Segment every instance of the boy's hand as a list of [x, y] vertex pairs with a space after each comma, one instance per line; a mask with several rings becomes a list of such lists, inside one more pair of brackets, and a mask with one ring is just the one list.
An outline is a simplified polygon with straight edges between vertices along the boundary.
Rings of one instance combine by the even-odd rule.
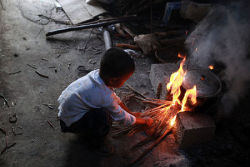
[[153, 122], [154, 122], [152, 118], [142, 118], [136, 117], [136, 124], [145, 125], [148, 127], [152, 126]]
[[152, 118], [145, 118], [145, 122], [147, 127], [148, 127], [152, 126], [153, 122], [154, 122]]

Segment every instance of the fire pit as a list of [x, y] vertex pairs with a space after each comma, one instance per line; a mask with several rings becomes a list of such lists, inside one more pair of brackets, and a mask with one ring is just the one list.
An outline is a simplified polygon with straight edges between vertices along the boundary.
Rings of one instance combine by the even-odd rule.
[[[193, 111], [203, 105], [205, 101], [218, 95], [221, 89], [221, 83], [217, 76], [208, 70], [198, 69], [186, 70], [184, 65], [187, 58], [179, 54], [178, 57], [182, 58], [179, 68], [175, 71], [171, 72], [168, 82], [164, 79], [162, 85], [162, 89], [166, 89], [167, 95], [163, 96], [168, 98], [160, 99], [154, 99], [139, 97], [137, 99], [144, 103], [149, 103], [154, 105], [154, 107], [148, 108], [142, 113], [141, 117], [150, 117], [155, 121], [150, 129], [145, 129], [145, 127], [138, 125], [127, 127], [120, 132], [131, 135], [144, 130], [148, 136], [148, 138], [155, 139], [152, 145], [139, 157], [133, 162], [137, 161], [145, 155], [152, 149], [161, 142], [164, 137], [171, 132], [173, 133], [180, 148], [186, 148], [192, 145], [207, 141], [213, 137], [215, 130], [215, 124], [212, 118], [202, 112], [198, 113]], [[141, 145], [149, 140], [146, 139], [135, 145]], [[160, 76], [163, 78], [167, 76]]]
[[[221, 83], [217, 76], [208, 70], [200, 69], [185, 70], [184, 65], [187, 58], [178, 53], [178, 57], [182, 58], [179, 68], [176, 72], [173, 72], [169, 78], [169, 82], [164, 85], [162, 89], [167, 89], [167, 99], [142, 99], [143, 102], [148, 102], [157, 106], [152, 108], [147, 109], [142, 113], [141, 117], [151, 117], [154, 121], [154, 123], [150, 129], [146, 129], [138, 125], [126, 128], [126, 130], [130, 135], [142, 130], [145, 130], [149, 136], [159, 137], [165, 135], [172, 130], [173, 127], [176, 127], [176, 122], [177, 114], [183, 112], [190, 112], [194, 111], [197, 106], [203, 106], [205, 99], [216, 96], [220, 92], [221, 88]], [[211, 126], [214, 127], [214, 125]]]

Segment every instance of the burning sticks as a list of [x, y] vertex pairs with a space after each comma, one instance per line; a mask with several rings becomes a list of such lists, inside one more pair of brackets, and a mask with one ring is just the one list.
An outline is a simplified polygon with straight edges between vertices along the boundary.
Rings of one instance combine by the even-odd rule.
[[[179, 53], [178, 57], [182, 57], [183, 59], [180, 65], [179, 69], [170, 76], [170, 81], [166, 86], [170, 96], [172, 97], [172, 100], [170, 101], [158, 99], [150, 99], [143, 96], [139, 93], [137, 91], [133, 91], [139, 96], [141, 96], [137, 98], [143, 101], [141, 102], [148, 103], [159, 105], [155, 107], [144, 111], [141, 116], [143, 118], [149, 117], [153, 119], [155, 121], [154, 122], [151, 128], [145, 131], [150, 135], [151, 135], [155, 137], [158, 137], [163, 135], [167, 129], [171, 129], [174, 125], [175, 124], [176, 116], [179, 112], [190, 111], [191, 107], [190, 106], [195, 104], [197, 103], [196, 98], [197, 95], [196, 90], [196, 86], [195, 86], [191, 89], [186, 90], [184, 96], [181, 96], [181, 86], [186, 72], [183, 68], [186, 59], [182, 56]], [[130, 127], [126, 127], [125, 131], [121, 130], [121, 132], [127, 132], [131, 135], [139, 131], [144, 130], [146, 129], [140, 125], [135, 125]]]
[[[143, 118], [150, 117], [154, 120], [154, 124], [152, 126], [147, 132], [149, 134], [156, 137], [163, 135], [168, 128], [173, 126], [175, 123], [176, 116], [179, 112], [183, 112], [190, 109], [189, 104], [190, 104], [194, 105], [197, 101], [196, 100], [197, 93], [196, 95], [196, 86], [195, 86], [191, 89], [186, 90], [186, 91], [183, 97], [180, 97], [181, 93], [181, 86], [186, 72], [183, 68], [186, 59], [182, 56], [179, 53], [178, 57], [182, 57], [183, 59], [180, 65], [179, 69], [170, 76], [170, 81], [167, 85], [167, 89], [169, 93], [173, 100], [169, 101], [156, 99], [150, 99], [144, 100], [144, 102], [156, 104], [160, 104], [157, 107], [150, 109], [147, 110], [141, 115]], [[138, 129], [142, 129], [135, 126], [133, 126], [133, 127], [129, 133], [130, 134], [134, 134]]]

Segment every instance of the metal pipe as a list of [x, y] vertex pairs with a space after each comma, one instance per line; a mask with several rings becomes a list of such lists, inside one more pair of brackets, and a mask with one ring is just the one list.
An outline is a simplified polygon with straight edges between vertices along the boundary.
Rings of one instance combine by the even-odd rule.
[[134, 16], [119, 17], [121, 18], [114, 19], [107, 21], [91, 23], [78, 26], [71, 27], [67, 28], [60, 29], [48, 32], [46, 35], [47, 37], [52, 35], [61, 34], [59, 33], [64, 33], [72, 31], [77, 31], [85, 29], [100, 27], [105, 26], [111, 25], [113, 24], [127, 22], [134, 21], [138, 20], [137, 16], [132, 15]]
[[105, 28], [103, 28], [103, 35], [105, 46], [105, 50], [107, 50], [111, 48], [112, 46], [112, 42], [109, 31]]

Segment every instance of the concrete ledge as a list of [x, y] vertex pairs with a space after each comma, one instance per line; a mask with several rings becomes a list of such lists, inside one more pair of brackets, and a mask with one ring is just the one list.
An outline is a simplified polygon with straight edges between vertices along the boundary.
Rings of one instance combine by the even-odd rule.
[[177, 141], [179, 145], [179, 148], [183, 149], [191, 146], [205, 142], [206, 142], [212, 139], [214, 135], [216, 127], [214, 122], [212, 118], [209, 116], [205, 114], [192, 112], [182, 112], [177, 114], [176, 125], [174, 129], [174, 133]]
[[[178, 70], [178, 66], [176, 64], [172, 63], [168, 63], [164, 64], [152, 64], [149, 76], [151, 83], [156, 94], [159, 93], [161, 99], [165, 99], [166, 97], [167, 92], [166, 88], [166, 84], [169, 82], [171, 74], [174, 72], [176, 72]], [[161, 84], [161, 91], [159, 92], [157, 91], [158, 89], [159, 84]]]

